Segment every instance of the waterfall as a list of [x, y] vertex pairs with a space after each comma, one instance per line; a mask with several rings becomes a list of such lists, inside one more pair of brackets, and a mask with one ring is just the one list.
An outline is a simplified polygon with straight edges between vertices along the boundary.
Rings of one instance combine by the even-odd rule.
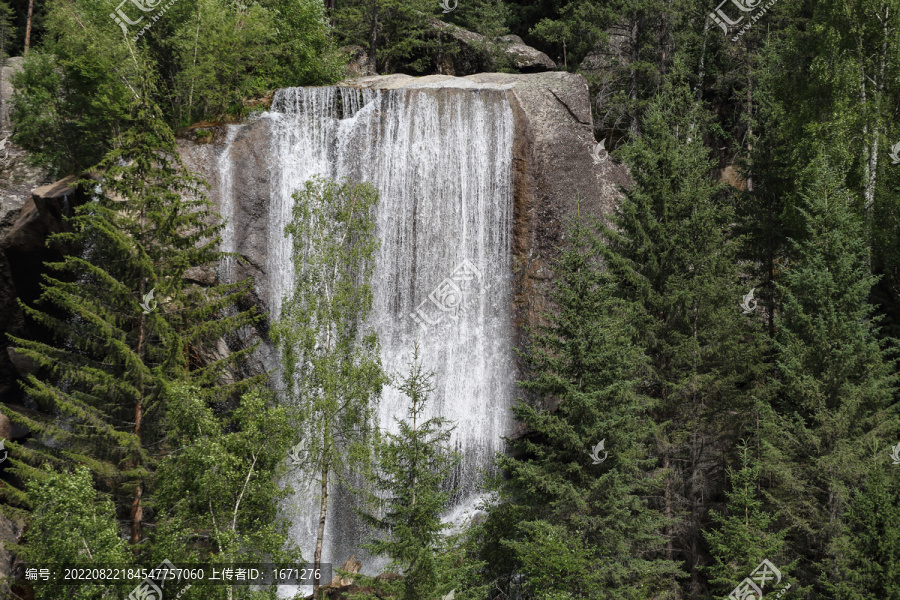
[[[292, 193], [314, 174], [371, 183], [381, 193], [376, 215], [376, 231], [381, 244], [376, 256], [373, 279], [374, 305], [368, 323], [379, 335], [383, 365], [390, 373], [407, 373], [414, 342], [418, 340], [423, 368], [436, 374], [427, 416], [442, 416], [456, 423], [451, 444], [464, 456], [454, 476], [455, 494], [445, 520], [458, 522], [477, 501], [481, 469], [489, 468], [511, 426], [510, 406], [515, 395], [516, 372], [513, 351], [511, 264], [513, 116], [504, 91], [473, 86], [469, 89], [409, 89], [380, 91], [338, 87], [285, 89], [276, 93], [271, 110], [261, 117], [269, 128], [270, 189], [267, 251], [268, 305], [276, 318], [284, 295], [292, 287], [291, 245], [282, 233], [291, 213]], [[337, 567], [353, 553], [363, 561], [363, 572], [372, 573], [385, 564], [366, 555], [358, 546], [364, 540], [348, 494], [341, 489], [331, 489], [323, 559]], [[291, 533], [308, 561], [312, 558], [319, 515], [310, 473], [291, 481], [295, 490], [306, 491], [284, 509], [293, 523]], [[406, 418], [407, 400], [395, 388], [386, 388], [377, 411], [381, 427], [395, 431], [394, 417]]]

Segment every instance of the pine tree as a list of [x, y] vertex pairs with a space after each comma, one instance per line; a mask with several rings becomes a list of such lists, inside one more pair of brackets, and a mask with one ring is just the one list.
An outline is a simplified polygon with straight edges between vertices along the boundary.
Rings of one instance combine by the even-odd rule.
[[777, 481], [776, 506], [792, 519], [791, 549], [802, 558], [798, 574], [802, 583], [821, 584], [821, 572], [838, 575], [828, 547], [844, 530], [852, 489], [861, 485], [865, 450], [873, 439], [892, 438], [900, 431], [894, 396], [896, 389], [894, 345], [879, 338], [877, 322], [867, 298], [877, 278], [869, 272], [868, 250], [861, 220], [852, 212], [853, 199], [825, 158], [820, 157], [811, 167], [816, 174], [804, 197], [805, 206], [800, 210], [804, 237], [792, 241], [792, 254], [796, 257], [779, 288], [785, 309], [778, 322], [779, 412], [774, 423], [773, 457], [765, 463]]
[[[425, 419], [424, 415], [430, 394], [433, 390], [431, 383], [432, 373], [423, 371], [416, 345], [408, 375], [401, 382], [399, 390], [410, 399], [406, 420], [394, 417], [398, 433], [387, 432], [375, 446], [376, 464], [370, 476], [372, 489], [369, 499], [375, 510], [362, 513], [365, 522], [381, 536], [363, 546], [375, 555], [390, 557], [392, 570], [399, 569], [403, 574], [400, 597], [404, 600], [424, 600], [439, 597], [435, 554], [441, 543], [441, 533], [451, 526], [440, 519], [451, 495], [444, 489], [453, 470], [460, 461], [459, 455], [446, 449], [453, 428], [446, 428], [449, 420], [438, 417]], [[462, 592], [460, 598], [474, 597]]]
[[[320, 491], [320, 513], [314, 558], [315, 568], [319, 568], [327, 513], [329, 484], [342, 482], [351, 468], [365, 468], [370, 456], [371, 437], [375, 430], [375, 406], [386, 378], [381, 367], [377, 337], [374, 332], [361, 330], [372, 305], [371, 278], [374, 254], [378, 244], [372, 210], [378, 200], [378, 192], [369, 184], [354, 184], [347, 180], [339, 182], [314, 178], [295, 194], [292, 220], [284, 230], [292, 237], [295, 278], [293, 289], [285, 296], [280, 316], [272, 329], [272, 337], [281, 352], [286, 401], [296, 410], [298, 432], [304, 445], [303, 463], [317, 474]], [[314, 586], [314, 596], [319, 591], [317, 581]]]
[[705, 525], [708, 499], [724, 487], [723, 448], [727, 456], [730, 440], [739, 439], [751, 426], [757, 400], [753, 396], [764, 394], [761, 335], [753, 314], [755, 303], [748, 300], [745, 316], [738, 305], [754, 284], [739, 288], [740, 266], [735, 256], [739, 241], [733, 234], [734, 210], [722, 187], [712, 182], [710, 152], [702, 143], [708, 118], [685, 85], [666, 90], [652, 101], [641, 123], [641, 134], [620, 151], [634, 179], [614, 217], [614, 226], [605, 228], [606, 244], [600, 249], [615, 282], [611, 293], [625, 304], [635, 329], [635, 342], [649, 360], [649, 370], [639, 389], [655, 400], [652, 417], [661, 427], [654, 450], [666, 475], [660, 506], [667, 519], [680, 521], [667, 529], [666, 558], [683, 561], [691, 576], [688, 594], [700, 594], [704, 585], [698, 568], [705, 560], [702, 532]]
[[[205, 349], [258, 319], [251, 311], [237, 311], [231, 308], [248, 289], [250, 281], [201, 287], [188, 278], [188, 269], [212, 268], [223, 256], [218, 250], [220, 225], [212, 216], [209, 201], [201, 194], [200, 181], [185, 170], [178, 157], [173, 136], [153, 105], [141, 102], [135, 109], [135, 121], [139, 125], [123, 134], [119, 147], [109, 153], [99, 167], [99, 178], [80, 182], [94, 193], [95, 200], [76, 208], [71, 231], [55, 235], [50, 240], [63, 250], [64, 260], [48, 265], [56, 274], [44, 276], [43, 290], [36, 307], [21, 305], [27, 315], [54, 335], [55, 344], [9, 337], [13, 345], [42, 368], [25, 382], [25, 392], [51, 418], [44, 420], [8, 410], [5, 414], [26, 426], [41, 443], [13, 446], [14, 473], [22, 479], [41, 478], [36, 463], [61, 464], [71, 462], [87, 465], [102, 484], [116, 493], [119, 513], [130, 521], [132, 543], [142, 540], [143, 496], [152, 484], [154, 468], [165, 438], [163, 390], [171, 381], [190, 380], [212, 400], [210, 387], [215, 385], [215, 399], [223, 400], [248, 388], [253, 379], [222, 382], [228, 370], [253, 351], [253, 347], [235, 352], [225, 359], [211, 360]], [[8, 500], [26, 505], [26, 498], [9, 486], [3, 489]]]
[[488, 507], [488, 518], [483, 527], [483, 558], [490, 567], [489, 576], [503, 586], [516, 574], [523, 576], [527, 597], [544, 600], [568, 598], [645, 598], [664, 593], [673, 574], [679, 573], [675, 564], [657, 555], [664, 542], [658, 534], [665, 522], [660, 513], [647, 505], [646, 497], [659, 490], [660, 478], [652, 472], [655, 459], [648, 456], [648, 445], [656, 431], [649, 418], [650, 398], [635, 392], [639, 379], [646, 376], [646, 360], [633, 342], [628, 317], [620, 304], [611, 299], [611, 288], [597, 260], [599, 241], [582, 221], [576, 221], [570, 228], [567, 243], [555, 265], [553, 300], [559, 308], [534, 333], [525, 356], [530, 377], [521, 384], [529, 396], [515, 405], [513, 414], [529, 433], [509, 441], [513, 453], [496, 457], [502, 473], [493, 483], [498, 501]]

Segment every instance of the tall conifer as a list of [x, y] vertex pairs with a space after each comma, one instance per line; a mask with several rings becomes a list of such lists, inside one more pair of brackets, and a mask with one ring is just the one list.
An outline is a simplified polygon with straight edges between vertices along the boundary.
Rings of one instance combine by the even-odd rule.
[[[124, 133], [118, 147], [107, 154], [95, 178], [81, 181], [94, 199], [75, 209], [71, 230], [51, 238], [65, 253], [62, 261], [48, 265], [54, 273], [44, 277], [43, 292], [35, 307], [21, 305], [26, 314], [55, 335], [54, 344], [9, 336], [17, 351], [41, 365], [39, 372], [26, 378], [25, 393], [52, 418], [44, 420], [16, 412], [6, 413], [34, 433], [39, 443], [13, 446], [14, 473], [23, 478], [41, 478], [35, 463], [72, 461], [88, 466], [101, 481], [117, 492], [120, 516], [130, 521], [132, 543], [142, 540], [143, 502], [166, 431], [164, 427], [163, 392], [166, 382], [186, 378], [207, 391], [215, 384], [215, 399], [225, 399], [246, 389], [251, 380], [224, 382], [225, 371], [252, 351], [252, 346], [215, 361], [207, 350], [224, 337], [256, 321], [252, 312], [231, 309], [250, 283], [198, 285], [192, 278], [205, 269], [209, 274], [223, 255], [218, 249], [220, 225], [202, 191], [202, 181], [186, 171], [177, 154], [174, 137], [154, 105], [140, 102], [135, 109], [136, 126]], [[9, 486], [3, 488], [8, 500], [21, 503], [25, 497]]]
[[648, 417], [650, 398], [635, 392], [637, 380], [647, 376], [645, 359], [633, 342], [628, 316], [613, 299], [597, 258], [599, 241], [585, 224], [577, 221], [571, 228], [568, 243], [557, 263], [553, 298], [559, 309], [534, 334], [525, 356], [531, 377], [521, 384], [529, 396], [514, 407], [514, 415], [529, 433], [510, 441], [514, 453], [497, 457], [503, 476], [494, 482], [501, 501], [488, 507], [483, 555], [496, 579], [521, 574], [529, 599], [657, 597], [677, 568], [673, 562], [660, 557], [662, 514], [648, 506], [646, 497], [658, 490], [659, 478], [650, 473], [656, 460], [649, 456], [648, 441], [653, 439], [655, 427]]
[[661, 426], [654, 448], [666, 477], [660, 505], [667, 519], [680, 522], [667, 530], [667, 558], [682, 561], [692, 577], [688, 585], [691, 594], [701, 593], [705, 584], [697, 568], [706, 562], [702, 531], [707, 522], [708, 503], [716, 489], [724, 489], [724, 454], [730, 452], [729, 443], [752, 426], [756, 402], [753, 394], [763, 394], [760, 337], [751, 282], [739, 286], [741, 267], [736, 258], [738, 241], [733, 233], [734, 210], [727, 192], [711, 178], [713, 164], [704, 140], [708, 118], [685, 85], [668, 89], [653, 99], [641, 123], [641, 134], [620, 151], [634, 179], [613, 219], [615, 225], [606, 228], [602, 253], [613, 279], [612, 293], [624, 303], [634, 325], [636, 343], [649, 359], [649, 372], [641, 381], [641, 390], [654, 399], [653, 420]]
[[877, 277], [870, 274], [868, 248], [861, 218], [852, 213], [853, 196], [842, 186], [840, 176], [821, 156], [810, 168], [816, 171], [801, 208], [802, 238], [792, 240], [794, 260], [779, 288], [784, 308], [778, 323], [779, 412], [774, 415], [771, 458], [764, 462], [778, 485], [773, 498], [784, 514], [791, 516], [792, 533], [789, 539], [795, 554], [802, 558], [798, 572], [803, 582], [815, 583], [821, 591], [822, 572], [836, 575], [840, 559], [828, 548], [845, 531], [852, 490], [862, 484], [867, 447], [876, 439], [893, 439], [900, 431], [894, 396], [897, 384], [893, 342], [880, 340], [873, 307], [867, 300]]

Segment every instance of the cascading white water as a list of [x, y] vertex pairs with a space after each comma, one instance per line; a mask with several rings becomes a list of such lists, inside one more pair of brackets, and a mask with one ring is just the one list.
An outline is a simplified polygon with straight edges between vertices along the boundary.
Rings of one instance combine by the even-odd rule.
[[[217, 159], [217, 169], [219, 177], [219, 188], [220, 210], [225, 220], [225, 225], [222, 231], [221, 251], [230, 253], [235, 251], [235, 233], [233, 171], [231, 167], [232, 159], [232, 146], [235, 139], [242, 126], [238, 125], [226, 125], [226, 136], [224, 148]], [[231, 257], [226, 257], [223, 265], [226, 279], [231, 279], [232, 275], [231, 271], [233, 262]]]
[[[516, 375], [513, 354], [511, 263], [513, 117], [504, 92], [472, 85], [471, 89], [410, 89], [377, 91], [338, 87], [288, 89], [277, 92], [270, 112], [264, 114], [271, 132], [270, 165], [271, 177], [267, 262], [271, 316], [276, 319], [284, 294], [292, 287], [291, 245], [282, 233], [290, 217], [293, 193], [315, 174], [372, 183], [380, 193], [376, 227], [380, 243], [373, 276], [374, 306], [368, 324], [378, 332], [384, 366], [390, 373], [407, 373], [414, 344], [418, 339], [423, 367], [436, 375], [428, 416], [441, 415], [457, 424], [451, 441], [464, 458], [452, 482], [457, 489], [447, 518], [459, 520], [478, 497], [481, 470], [490, 467], [494, 454], [502, 449], [501, 436], [508, 435]], [[342, 489], [331, 491], [323, 560], [338, 566], [353, 553], [363, 561], [363, 571], [371, 573], [383, 565], [358, 548], [366, 538], [352, 509], [352, 498]], [[312, 558], [318, 515], [315, 486], [285, 510], [293, 521], [292, 534], [308, 560]], [[381, 427], [395, 430], [394, 417], [405, 418], [408, 400], [392, 387], [383, 393], [378, 413]], [[294, 489], [303, 490], [313, 481], [312, 473], [293, 481]]]

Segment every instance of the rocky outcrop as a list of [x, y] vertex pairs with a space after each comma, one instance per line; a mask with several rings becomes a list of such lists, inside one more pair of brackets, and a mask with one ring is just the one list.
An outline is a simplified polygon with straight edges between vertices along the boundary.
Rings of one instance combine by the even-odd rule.
[[[65, 228], [64, 218], [71, 216], [73, 207], [82, 200], [73, 186], [77, 178], [73, 176], [35, 189], [20, 210], [8, 213], [17, 217], [0, 231], [0, 330], [19, 336], [24, 334], [25, 320], [16, 299], [31, 303], [40, 293], [40, 275], [44, 270], [44, 262], [60, 259], [59, 254], [46, 246], [47, 237]], [[7, 402], [14, 400], [17, 392], [14, 379], [31, 370], [31, 365], [13, 352], [5, 351], [0, 354], [0, 401]]]
[[465, 76], [492, 70], [502, 66], [508, 66], [522, 73], [535, 73], [556, 70], [557, 66], [546, 54], [525, 44], [520, 37], [513, 35], [504, 36], [493, 42], [479, 34], [436, 19], [431, 24], [439, 33], [442, 43], [450, 45], [450, 50], [437, 55], [435, 69], [440, 75]]

